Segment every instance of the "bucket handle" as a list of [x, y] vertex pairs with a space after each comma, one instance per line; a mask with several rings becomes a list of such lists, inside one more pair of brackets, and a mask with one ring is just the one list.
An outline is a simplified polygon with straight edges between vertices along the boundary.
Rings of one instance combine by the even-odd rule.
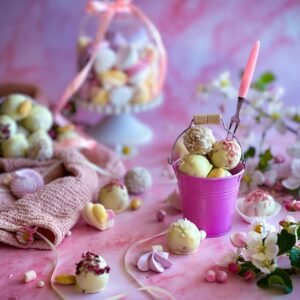
[[171, 155], [168, 159], [168, 162], [171, 166], [174, 162], [174, 153], [175, 147], [177, 142], [183, 134], [189, 130], [193, 125], [210, 124], [218, 125], [221, 124], [226, 132], [231, 134], [234, 139], [236, 140], [240, 147], [242, 152], [241, 159], [243, 166], [246, 164], [244, 152], [240, 142], [236, 135], [231, 132], [230, 132], [228, 128], [226, 128], [224, 121], [220, 114], [198, 114], [193, 116], [193, 118], [190, 123], [189, 127], [182, 131], [177, 137], [172, 147]]

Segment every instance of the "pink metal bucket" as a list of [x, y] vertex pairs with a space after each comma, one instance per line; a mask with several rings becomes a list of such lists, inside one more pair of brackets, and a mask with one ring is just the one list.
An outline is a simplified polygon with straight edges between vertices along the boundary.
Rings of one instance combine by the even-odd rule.
[[235, 174], [229, 177], [217, 178], [203, 178], [193, 177], [183, 173], [178, 170], [179, 163], [178, 161], [172, 164], [178, 181], [178, 185], [181, 198], [182, 206], [183, 216], [195, 224], [198, 228], [206, 231], [208, 237], [213, 237], [222, 235], [228, 232], [231, 228], [233, 214], [241, 179], [244, 171], [244, 167], [241, 163], [235, 170]]
[[[199, 115], [194, 117], [189, 127], [178, 136], [174, 145], [169, 163], [172, 165], [178, 181], [179, 192], [181, 197], [182, 208], [183, 216], [195, 224], [199, 230], [205, 230], [208, 237], [214, 237], [223, 235], [231, 229], [233, 214], [241, 180], [244, 172], [244, 168], [245, 164], [244, 160], [233, 170], [231, 170], [232, 176], [220, 178], [202, 178], [190, 176], [178, 170], [180, 160], [173, 161], [173, 154], [175, 145], [178, 139], [194, 124], [207, 124], [210, 117], [214, 120], [218, 120], [214, 123], [221, 122], [221, 118], [217, 115]], [[225, 127], [223, 122], [224, 129], [228, 131]]]

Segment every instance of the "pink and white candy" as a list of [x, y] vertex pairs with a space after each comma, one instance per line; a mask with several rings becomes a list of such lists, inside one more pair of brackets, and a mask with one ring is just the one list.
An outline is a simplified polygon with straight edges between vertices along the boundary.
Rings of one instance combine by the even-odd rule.
[[160, 273], [164, 272], [165, 269], [169, 268], [174, 264], [167, 258], [169, 257], [169, 253], [168, 252], [164, 252], [161, 246], [153, 246], [151, 251], [144, 254], [138, 259], [137, 266], [140, 271], [145, 272], [150, 270], [156, 272]]
[[16, 171], [10, 182], [10, 187], [12, 194], [18, 198], [19, 199], [24, 197], [25, 195], [33, 193], [37, 191], [43, 187], [44, 186], [44, 182], [43, 178], [40, 173], [30, 169], [22, 169], [17, 171]]

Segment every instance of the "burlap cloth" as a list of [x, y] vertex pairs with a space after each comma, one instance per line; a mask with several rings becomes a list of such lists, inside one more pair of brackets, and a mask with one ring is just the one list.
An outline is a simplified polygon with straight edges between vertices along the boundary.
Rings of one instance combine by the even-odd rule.
[[[42, 162], [28, 159], [0, 159], [0, 242], [22, 248], [50, 249], [49, 247], [42, 239], [35, 239], [31, 245], [21, 244], [16, 238], [16, 233], [22, 226], [37, 226], [39, 232], [46, 236], [50, 241], [56, 245], [60, 244], [69, 230], [75, 225], [80, 216], [80, 212], [85, 203], [92, 200], [98, 191], [100, 186], [108, 182], [112, 178], [97, 174], [86, 162], [86, 158], [111, 173], [113, 177], [117, 178], [123, 175], [125, 170], [123, 165], [116, 155], [104, 147], [96, 145], [91, 149], [87, 149], [80, 153], [76, 150], [69, 149], [65, 150], [56, 150], [54, 159]], [[7, 186], [3, 184], [3, 179], [7, 173], [10, 173], [23, 168], [32, 168], [42, 174], [46, 183], [44, 187], [35, 193], [27, 195], [21, 199], [15, 199]]]

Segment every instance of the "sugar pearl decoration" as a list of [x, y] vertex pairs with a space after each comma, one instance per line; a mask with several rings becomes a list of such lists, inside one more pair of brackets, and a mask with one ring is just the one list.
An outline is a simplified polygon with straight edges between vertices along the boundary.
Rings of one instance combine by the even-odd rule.
[[166, 212], [163, 210], [159, 210], [156, 215], [157, 221], [161, 222], [165, 219], [166, 215]]
[[139, 209], [142, 204], [142, 201], [138, 198], [133, 198], [130, 204], [130, 208], [133, 210], [135, 210]]
[[32, 281], [36, 279], [37, 278], [37, 274], [36, 274], [35, 270], [31, 270], [29, 271], [24, 274], [24, 278], [23, 278], [25, 283], [31, 282]]
[[40, 280], [42, 281], [38, 281], [37, 285], [39, 288], [43, 288], [45, 285], [44, 281]]
[[227, 272], [223, 271], [218, 271], [216, 274], [216, 280], [220, 283], [225, 283], [227, 280], [228, 276]]
[[69, 230], [66, 234], [66, 237], [70, 237], [72, 234], [71, 230], [70, 232]]
[[129, 193], [132, 194], [139, 194], [144, 192], [149, 188], [151, 187], [152, 183], [152, 178], [148, 170], [142, 167], [135, 167], [127, 172], [124, 179], [126, 187], [127, 187]]
[[215, 282], [216, 280], [216, 272], [213, 270], [211, 269], [207, 271], [206, 277], [206, 281], [211, 282]]
[[185, 146], [189, 153], [194, 154], [198, 154], [205, 155], [211, 151], [213, 145], [216, 141], [214, 137], [211, 129], [207, 127], [198, 125], [187, 130], [183, 137], [183, 141]]

